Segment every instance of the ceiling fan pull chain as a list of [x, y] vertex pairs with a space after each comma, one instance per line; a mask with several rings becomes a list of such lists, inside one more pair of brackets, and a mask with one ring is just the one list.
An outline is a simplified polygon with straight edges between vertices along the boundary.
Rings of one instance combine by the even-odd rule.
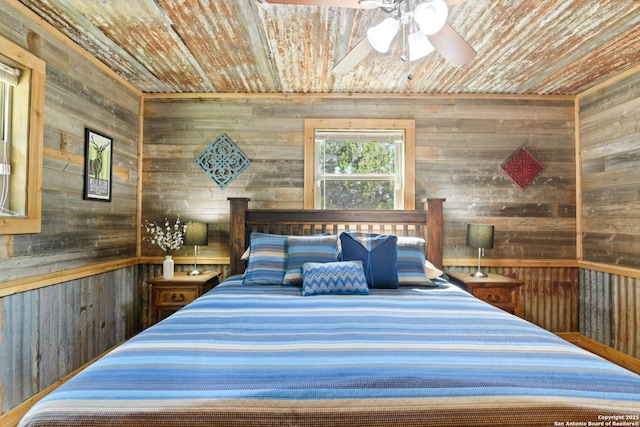
[[[400, 59], [404, 61], [408, 62], [407, 41], [407, 36], [408, 38], [407, 31], [407, 27], [403, 22], [402, 29], [402, 51]], [[401, 20], [402, 22], [402, 18], [401, 16]]]

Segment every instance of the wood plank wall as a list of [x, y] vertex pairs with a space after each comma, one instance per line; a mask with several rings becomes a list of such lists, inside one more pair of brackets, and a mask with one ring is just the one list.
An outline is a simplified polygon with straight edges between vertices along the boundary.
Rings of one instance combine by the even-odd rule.
[[636, 357], [640, 357], [640, 243], [640, 156], [640, 71], [635, 71], [600, 86], [578, 98], [580, 117], [581, 151], [582, 247], [584, 269], [580, 273], [580, 333], [595, 340]]
[[[487, 250], [483, 265], [491, 265], [493, 271], [522, 279], [527, 284], [520, 289], [525, 319], [558, 333], [576, 331], [578, 326], [577, 298], [575, 176], [574, 101], [544, 98], [486, 97], [392, 97], [381, 98], [293, 97], [248, 98], [221, 95], [195, 99], [146, 99], [144, 113], [143, 218], [159, 219], [169, 214], [206, 221], [214, 231], [213, 242], [201, 252], [204, 257], [228, 256], [228, 197], [250, 197], [252, 206], [302, 208], [303, 164], [303, 127], [305, 118], [399, 118], [416, 120], [416, 206], [425, 197], [445, 197], [445, 263], [453, 270], [474, 264], [477, 251], [465, 246], [466, 223], [471, 222], [488, 222], [496, 225], [495, 249]], [[224, 132], [252, 159], [252, 164], [225, 190], [219, 189], [194, 162], [194, 158]], [[544, 166], [544, 172], [527, 190], [521, 191], [502, 175], [498, 167], [520, 146], [526, 146]], [[143, 256], [159, 255], [158, 250], [144, 245]], [[516, 267], [523, 260], [533, 264]]]
[[[222, 95], [218, 97], [191, 99], [146, 99], [144, 112], [143, 217], [158, 220], [169, 214], [208, 222], [215, 236], [210, 236], [214, 243], [203, 249], [203, 256], [226, 256], [228, 239], [228, 197], [250, 197], [253, 206], [302, 208], [303, 170], [303, 123], [305, 118], [399, 118], [416, 120], [416, 206], [425, 197], [445, 198], [445, 258], [474, 258], [474, 250], [465, 246], [465, 231], [467, 222], [488, 222], [496, 225], [495, 248], [487, 252], [487, 258], [506, 259], [557, 259], [576, 260], [574, 118], [573, 101], [549, 98], [489, 97], [343, 97], [292, 97], [246, 98]], [[224, 132], [252, 159], [251, 165], [224, 190], [219, 189], [194, 162], [195, 158]], [[525, 146], [544, 166], [544, 172], [525, 192], [518, 189], [500, 171], [500, 165], [520, 146]], [[143, 246], [143, 255], [160, 254], [154, 248]]]
[[[136, 203], [138, 178], [137, 165], [139, 118], [139, 97], [79, 54], [5, 4], [0, 2], [0, 34], [44, 60], [46, 65], [44, 148], [44, 160], [42, 202], [42, 232], [38, 234], [10, 235], [0, 236], [1, 269], [0, 284], [40, 274], [53, 273], [79, 267], [136, 256]], [[84, 158], [84, 130], [86, 126], [113, 138], [113, 198], [110, 203], [83, 200]]]
[[[139, 118], [140, 96], [80, 51], [51, 32], [41, 20], [32, 20], [8, 2], [0, 1], [0, 35], [46, 61], [44, 153], [42, 204], [42, 233], [0, 236], [0, 296], [0, 332], [0, 415], [57, 381], [81, 365], [138, 331], [139, 294], [136, 258]], [[111, 203], [83, 200], [84, 154], [84, 126], [111, 136], [114, 142], [113, 199]], [[28, 289], [41, 286], [43, 276], [51, 286], [10, 295], [17, 282]], [[65, 278], [70, 270], [84, 271], [73, 279]], [[117, 267], [100, 268], [110, 263]]]
[[581, 152], [583, 239], [583, 259], [589, 261], [640, 268], [640, 185], [640, 99], [640, 71], [625, 78], [603, 87], [579, 99], [580, 114]]

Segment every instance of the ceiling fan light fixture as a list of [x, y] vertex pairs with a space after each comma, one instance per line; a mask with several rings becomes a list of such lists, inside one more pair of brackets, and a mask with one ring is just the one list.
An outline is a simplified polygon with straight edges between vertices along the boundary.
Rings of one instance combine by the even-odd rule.
[[377, 8], [379, 7], [384, 9], [387, 8], [391, 8], [396, 7], [400, 0], [358, 0], [359, 6], [369, 8]]
[[433, 52], [435, 48], [429, 41], [426, 35], [421, 31], [412, 33], [408, 35], [409, 54], [409, 60], [414, 61], [422, 58]]
[[425, 35], [432, 35], [440, 31], [446, 23], [448, 15], [448, 7], [444, 0], [431, 0], [431, 1], [419, 3], [416, 7], [413, 14], [413, 19]]
[[385, 53], [388, 52], [391, 42], [399, 30], [400, 24], [398, 20], [390, 17], [386, 19], [379, 24], [367, 30], [367, 38], [372, 47], [377, 51], [381, 53]]
[[377, 0], [359, 0], [358, 2], [360, 6], [370, 8], [376, 8], [384, 5], [385, 4], [381, 1]]

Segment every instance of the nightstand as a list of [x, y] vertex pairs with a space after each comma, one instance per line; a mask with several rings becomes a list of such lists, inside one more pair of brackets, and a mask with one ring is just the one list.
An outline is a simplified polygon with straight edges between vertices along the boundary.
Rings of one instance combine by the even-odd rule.
[[468, 292], [479, 299], [495, 306], [515, 315], [520, 316], [520, 301], [518, 292], [518, 288], [523, 285], [522, 281], [508, 277], [492, 273], [485, 277], [477, 278], [468, 273], [461, 273], [448, 273], [449, 277], [466, 285]]
[[173, 278], [166, 279], [161, 276], [145, 280], [149, 287], [150, 298], [148, 318], [147, 326], [150, 326], [163, 319], [184, 306], [193, 301], [219, 284], [221, 273], [219, 270], [212, 272], [205, 272], [196, 276], [191, 276], [184, 272], [176, 272]]

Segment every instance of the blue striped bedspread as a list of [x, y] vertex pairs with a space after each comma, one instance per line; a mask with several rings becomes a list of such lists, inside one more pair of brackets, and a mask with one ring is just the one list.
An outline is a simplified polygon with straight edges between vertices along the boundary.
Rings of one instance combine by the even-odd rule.
[[21, 427], [60, 425], [96, 425], [105, 422], [123, 425], [373, 425], [551, 425], [622, 421], [640, 424], [640, 377], [568, 343], [549, 332], [480, 301], [454, 286], [440, 280], [435, 287], [402, 287], [398, 289], [372, 289], [369, 295], [326, 295], [303, 297], [298, 286], [244, 286], [236, 275], [176, 313], [144, 331], [117, 348], [36, 404], [22, 421]]

